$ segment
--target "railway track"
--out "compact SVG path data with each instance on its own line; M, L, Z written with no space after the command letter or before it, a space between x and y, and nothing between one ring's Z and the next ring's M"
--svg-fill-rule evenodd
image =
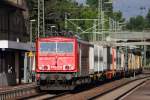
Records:
M23 99L28 100L64 100L89 100L95 99L102 100L112 100L112 98L115 99L120 99L124 97L128 93L134 89L139 87L137 86L144 84L144 83L150 76L148 75L140 75L135 78L125 78L118 80L113 81L103 84L100 85L96 87L89 88L81 90L74 92L66 91L52 92L54 91L44 92L37 92L37 86L33 85L20 86L20 87L10 89L10 90L5 91L1 91L0 94L0 100L12 99L16 99L23 100ZM105 98L107 97L111 97L111 99L109 98ZM126 91L121 91L124 90ZM115 94L116 96L113 95Z
M41 93L40 93L36 95L23 98L19 99L22 100L22 99L25 100L47 100L59 97L63 95L65 95L69 93L69 92L53 93L45 92ZM55 92L56 92L56 91L55 90ZM60 91L59 90L59 92L60 92Z
M149 76L144 77L142 76L134 78L130 79L132 78L127 78L123 79L110 82L99 86L91 89L75 93L70 93L62 95L63 96L51 97L44 100L52 100L50 99L55 100L94 100L92 99L96 100L94 99L101 100L109 100L120 99L120 96L121 98L124 94L125 96L125 93L129 92L129 89L131 92L131 88L132 89L143 83L148 79L149 79ZM123 88L121 87L128 85L129 87L132 83L133 85L133 86L123 92L118 92L121 94L116 95L115 93L116 97L114 99L112 94L111 98L102 98L102 96L104 96L109 97L109 93L114 94L113 92L118 89ZM125 88L126 90L126 87Z
M96 94L98 95L94 96L88 100L94 100L92 99L97 100L122 100L128 95L137 89L145 84L148 79L149 81L149 77L144 78L138 79L137 79L126 83L121 85L120 86L110 90L101 94Z

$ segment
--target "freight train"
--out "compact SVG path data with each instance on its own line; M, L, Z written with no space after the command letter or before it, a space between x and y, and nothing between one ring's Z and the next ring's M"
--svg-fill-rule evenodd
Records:
M97 45L93 43L90 43L74 37L60 37L56 36L54 37L42 38L38 38L36 42L36 79L37 83L40 87L41 90L71 90L75 88L76 86L85 84L89 84L96 81L102 81L129 76L140 73L142 70L142 59L141 52L140 50L136 48L107 46L108 45Z

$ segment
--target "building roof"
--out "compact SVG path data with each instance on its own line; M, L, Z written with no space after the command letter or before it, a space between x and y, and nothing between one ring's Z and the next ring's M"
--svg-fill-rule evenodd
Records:
M0 0L0 5L9 6L17 9L24 10L25 10L24 6L19 5L10 1L6 0Z
M4 40L0 40L0 48L9 49L23 50L30 51L35 51L34 43L30 44L31 43L25 43L13 41Z

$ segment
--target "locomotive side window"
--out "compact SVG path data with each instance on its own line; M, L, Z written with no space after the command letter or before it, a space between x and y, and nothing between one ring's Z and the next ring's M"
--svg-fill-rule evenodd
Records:
M57 53L72 53L73 51L73 43L69 43L63 42L60 43L59 41L57 44Z
M40 52L54 53L56 52L56 43L52 42L53 43L49 42L41 42L40 45Z

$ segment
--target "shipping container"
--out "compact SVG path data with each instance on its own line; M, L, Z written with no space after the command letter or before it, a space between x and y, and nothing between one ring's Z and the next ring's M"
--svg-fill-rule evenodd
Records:
M110 51L110 47L104 47L103 50L103 65L104 71L106 71L110 69L110 64L111 60L110 57L111 59Z
M116 70L116 48L112 47L111 46L110 51L111 58L108 59L111 59L110 66L110 70Z
M116 70L120 70L118 71L123 70L124 64L124 55L121 49L117 48L116 53Z
M94 47L90 46L89 51L89 74L94 74Z
M104 50L103 46L99 46L95 45L94 48L94 71L97 72L103 72L105 69L106 68L108 67L105 67L104 69L103 62L104 64L103 60L104 56L103 52L104 54L103 48Z
M88 76L91 72L92 74L91 70L93 70L92 67L93 60L91 62L91 63L90 65L89 59L92 59L94 58L92 57L90 58L90 49L92 54L92 49L95 47L93 45L88 43L89 42L78 41L79 53L79 72L80 74L79 75L83 77L86 76ZM90 66L91 64L91 68Z

